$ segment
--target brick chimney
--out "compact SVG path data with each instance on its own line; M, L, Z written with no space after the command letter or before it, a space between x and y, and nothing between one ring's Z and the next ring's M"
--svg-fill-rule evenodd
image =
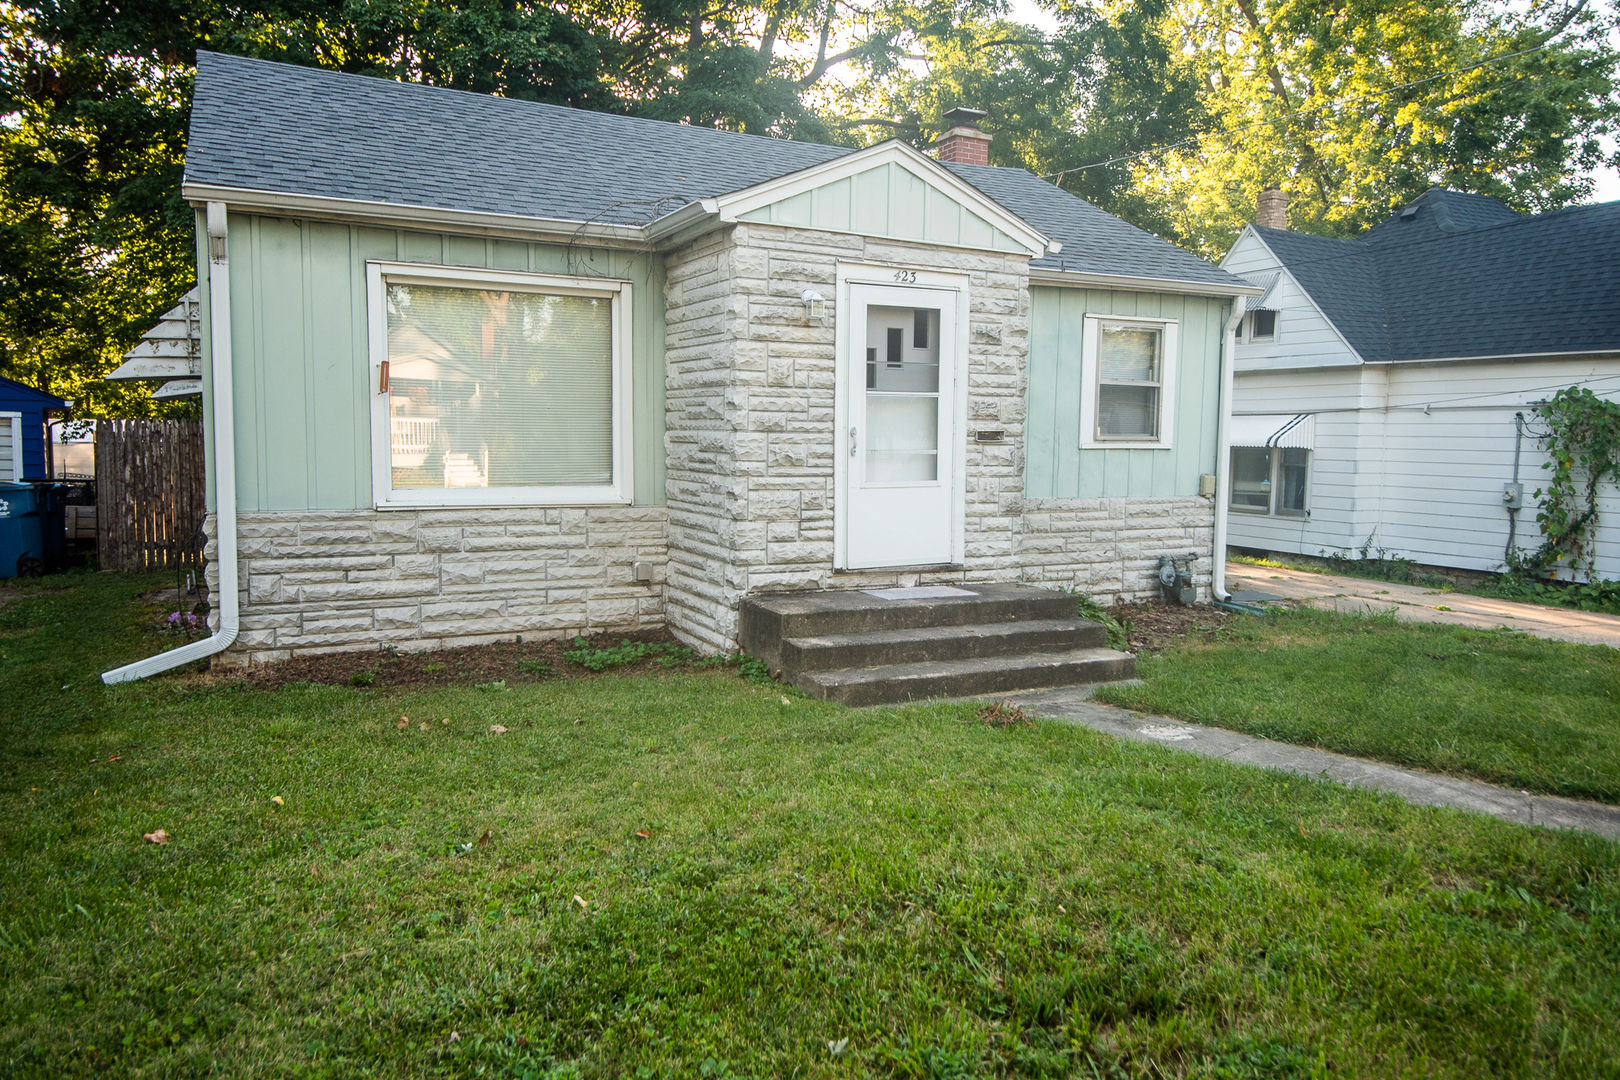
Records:
M1276 185L1271 185L1258 194L1254 223L1259 226L1283 230L1288 228L1287 211L1289 196Z
M948 126L945 133L932 144L938 161L943 162L989 165L988 149L992 136L979 129L978 122L988 115L986 111L962 107L957 107L947 111L942 115Z

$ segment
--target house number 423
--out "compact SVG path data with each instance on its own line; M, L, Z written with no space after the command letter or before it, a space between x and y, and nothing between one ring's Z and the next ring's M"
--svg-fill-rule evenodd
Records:
M912 270L899 270L894 273L893 278L896 282L912 284L917 282L917 272Z

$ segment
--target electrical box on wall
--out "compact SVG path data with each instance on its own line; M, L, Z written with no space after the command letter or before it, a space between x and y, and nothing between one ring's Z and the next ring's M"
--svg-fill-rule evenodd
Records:
M650 562L642 561L636 561L632 563L633 580L638 583L651 583L653 579L653 567Z
M1523 505L1523 484L1519 482L1506 482L1504 486L1502 496L1503 506L1509 509L1521 509Z
M1199 478L1198 490L1198 494L1203 497L1209 498L1214 496L1216 492L1216 477L1212 474L1201 474Z

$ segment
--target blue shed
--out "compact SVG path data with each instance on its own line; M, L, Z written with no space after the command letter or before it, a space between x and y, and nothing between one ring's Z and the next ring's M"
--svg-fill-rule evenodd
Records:
M0 377L0 482L47 478L45 450L45 411L70 408L68 401L15 381Z

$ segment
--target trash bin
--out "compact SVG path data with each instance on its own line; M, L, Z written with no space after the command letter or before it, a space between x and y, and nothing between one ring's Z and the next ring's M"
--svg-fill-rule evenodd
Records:
M0 483L0 577L40 576L45 570L44 549L42 543L41 522L36 491L32 484Z
M68 489L66 485L47 481L33 481L36 494L35 507L39 514L40 545L41 549L38 557L42 559L48 572L56 572L64 569L65 529L65 508Z

